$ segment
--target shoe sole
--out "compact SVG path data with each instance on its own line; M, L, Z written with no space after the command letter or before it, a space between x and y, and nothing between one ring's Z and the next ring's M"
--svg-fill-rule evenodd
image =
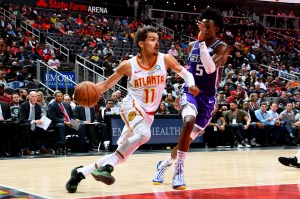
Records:
M186 185L182 185L180 186L173 186L173 189L178 190L185 190L186 189Z
M76 189L72 189L68 184L70 183L68 181L67 184L65 186L66 190L70 193L75 193L77 191L77 187L76 185Z
M162 185L164 183L162 182L154 182L153 180L153 185Z
M100 181L106 184L106 185L110 185L114 183L115 182L115 178L113 176L109 175L97 174L91 173L91 174L94 178L96 181Z

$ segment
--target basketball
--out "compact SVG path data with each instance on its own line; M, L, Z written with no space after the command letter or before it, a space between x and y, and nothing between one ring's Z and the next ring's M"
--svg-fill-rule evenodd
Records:
M85 81L80 83L75 87L74 96L74 100L80 105L86 107L91 107L97 104L100 98L100 93L99 89L96 85L95 83L89 81Z

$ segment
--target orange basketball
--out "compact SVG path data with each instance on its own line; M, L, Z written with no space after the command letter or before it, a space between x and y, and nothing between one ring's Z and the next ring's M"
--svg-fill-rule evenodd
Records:
M91 107L97 104L100 98L100 93L99 89L96 85L95 83L89 81L85 81L80 83L75 87L74 96L74 100L80 105L86 107Z

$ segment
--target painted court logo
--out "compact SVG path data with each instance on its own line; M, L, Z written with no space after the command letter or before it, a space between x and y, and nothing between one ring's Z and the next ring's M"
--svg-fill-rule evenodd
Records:
M131 121L136 117L136 112L130 112L128 115L128 120Z

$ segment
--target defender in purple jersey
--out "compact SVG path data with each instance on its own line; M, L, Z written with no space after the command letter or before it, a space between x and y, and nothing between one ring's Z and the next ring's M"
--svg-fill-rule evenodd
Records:
M183 171L184 161L191 142L199 135L201 134L211 118L211 112L214 110L216 90L222 73L222 66L226 63L230 48L224 43L217 39L217 32L222 29L223 23L223 19L220 11L208 7L201 12L200 19L197 23L199 29L198 40L189 44L188 46L189 58L189 67L188 71L193 74L195 80L195 84L199 87L201 91L199 95L195 97L187 93L187 88L183 85L183 90L180 96L180 101L181 113L183 120L183 126L179 138L178 144L166 160L158 162L156 172L152 180L154 184L162 184L164 180L164 173L176 158L173 180L173 188L181 190L186 188Z

